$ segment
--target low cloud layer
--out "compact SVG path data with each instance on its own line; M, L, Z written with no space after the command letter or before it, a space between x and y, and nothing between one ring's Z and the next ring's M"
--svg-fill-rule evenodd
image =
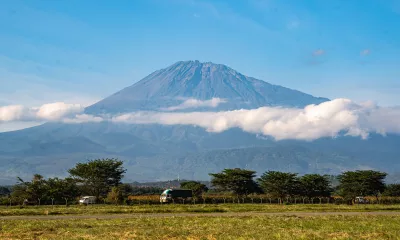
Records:
M222 103L224 103L227 101L226 100L218 98L213 98L209 100L186 99L183 103L182 103L176 106L165 108L161 110L167 111L171 111L187 109L195 108L206 107L214 108L218 106Z
M21 105L15 105L0 107L0 122L25 121L59 121L65 118L70 117L74 117L79 113L83 112L84 108L81 104L68 104L61 102L57 102L55 103L45 104L39 107L27 108Z
M48 104L36 109L26 109L20 106L10 106L0 108L0 121L20 121L27 117L31 120L33 115L38 120L56 121L73 124L78 123L110 121L115 123L134 124L188 125L201 127L210 132L222 132L232 128L239 128L247 132L272 137L277 140L291 139L308 140L313 140L324 137L336 137L342 134L359 137L366 139L370 133L378 133L384 135L388 133L395 133L400 134L400 107L380 107L370 102L359 104L347 99L337 99L316 105L310 105L302 109L297 108L263 107L256 109L213 112L135 112L112 116L95 116L82 114L83 109L78 105L60 103ZM199 106L193 101L191 105L185 102L181 106Z

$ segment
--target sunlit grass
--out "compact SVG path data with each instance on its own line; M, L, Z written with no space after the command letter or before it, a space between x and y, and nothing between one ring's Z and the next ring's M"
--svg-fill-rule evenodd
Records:
M98 205L80 206L76 205L65 207L67 206L30 206L22 208L18 207L0 207L0 216L27 215L74 215L109 214L122 214L145 213L198 213L227 212L351 212L374 211L400 211L400 205L352 205L314 204L281 205L275 204L204 204L193 205L187 204L183 205L179 204L171 204L167 205L132 205L134 206L121 205L117 206L113 205Z
M0 239L399 239L400 233L400 217L390 216L340 216L308 217L268 216L236 217L194 217L187 216L181 217L147 218L97 220L93 219L59 220L0 220Z

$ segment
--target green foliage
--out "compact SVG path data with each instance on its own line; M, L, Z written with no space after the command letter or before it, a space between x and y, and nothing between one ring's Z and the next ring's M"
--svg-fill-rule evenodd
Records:
M313 174L307 174L303 176L299 178L299 179L301 186L301 195L309 198L318 197L329 197L332 191L332 190L330 186L329 176L325 175Z
M164 188L156 187L145 187L133 186L129 184L123 184L127 187L124 187L126 195L157 195L161 194L164 190Z
M354 200L358 196L366 196L371 195L376 197L385 190L384 180L387 174L382 172L370 170L362 170L364 171L358 170L360 171L351 171L345 172L338 176L339 181L340 183L338 187L341 196L348 200Z
M107 201L109 202L117 205L122 199L122 192L119 187L113 186L110 191L107 195Z
M234 169L224 169L221 173L209 174L212 178L211 182L213 186L217 187L218 189L226 191L230 191L240 196L250 194L258 191L258 187L255 181L253 180L255 176L255 171L248 170L236 168Z
M387 185L385 190L383 194L385 196L396 197L400 197L400 184L391 184Z
M48 203L67 202L72 200L79 196L80 192L75 180L71 178L62 179L56 178L50 178L46 180L40 175L35 174L31 182L26 182L19 178L20 183L14 186L11 196L18 203L22 203L26 199L31 203L37 204Z
M24 186L24 190L26 195L26 198L31 202L33 202L40 205L42 200L46 197L46 193L48 192L48 187L45 180L42 175L36 174L32 178L31 182L26 182L20 178L18 177L20 184Z
M79 163L73 168L68 171L72 177L81 183L83 188L83 191L95 196L98 198L102 195L106 195L111 187L120 185L126 169L123 168L123 162L116 159L99 159L95 160L92 160L86 163Z
M47 180L48 190L47 196L52 200L56 202L64 201L67 205L68 202L73 200L78 197L81 193L80 189L77 185L77 183L74 179L70 178L63 179L55 178L50 178Z
M11 189L8 187L4 186L0 186L0 196L7 196L11 193Z
M301 189L300 183L298 180L296 173L290 173L274 171L268 171L261 176L258 180L260 186L265 193L271 196L281 198L290 197L299 194L299 190Z
M198 198L200 198L201 197L203 193L208 191L208 189L206 185L196 181L188 181L186 182L182 182L180 186L183 189L188 189L193 191L193 195Z

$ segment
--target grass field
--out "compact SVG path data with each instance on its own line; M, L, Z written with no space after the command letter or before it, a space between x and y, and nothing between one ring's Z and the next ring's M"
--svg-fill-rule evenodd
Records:
M71 206L67 207L63 206L31 206L22 208L16 207L0 207L0 216L33 215L79 215L102 214L156 213L201 213L224 212L352 212L375 211L400 211L400 205L355 205L351 206L347 205L320 204L290 205L266 204L220 204L216 205L210 204L186 205L173 204L169 205L139 205L129 206L123 205L117 206L113 205Z
M0 239L120 239L400 239L400 217L390 216L339 216L305 217L276 216L272 217L196 217L186 216L184 217L173 217L122 219L99 220L93 219L65 220L0 220Z

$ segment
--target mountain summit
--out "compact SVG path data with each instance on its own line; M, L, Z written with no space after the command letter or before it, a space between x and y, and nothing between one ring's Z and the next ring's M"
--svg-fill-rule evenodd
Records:
M208 100L214 98L226 99L226 103L220 106L217 110L229 110L243 108L257 108L263 106L274 106L303 107L310 104L317 104L329 100L325 98L318 98L292 89L270 84L264 81L245 76L238 72L224 65L207 62L203 63L198 61L180 61L166 68L154 72L138 82L118 92L87 108L86 112L90 114L123 112L143 110L156 110L177 105L182 102L182 99L192 98L200 100Z

